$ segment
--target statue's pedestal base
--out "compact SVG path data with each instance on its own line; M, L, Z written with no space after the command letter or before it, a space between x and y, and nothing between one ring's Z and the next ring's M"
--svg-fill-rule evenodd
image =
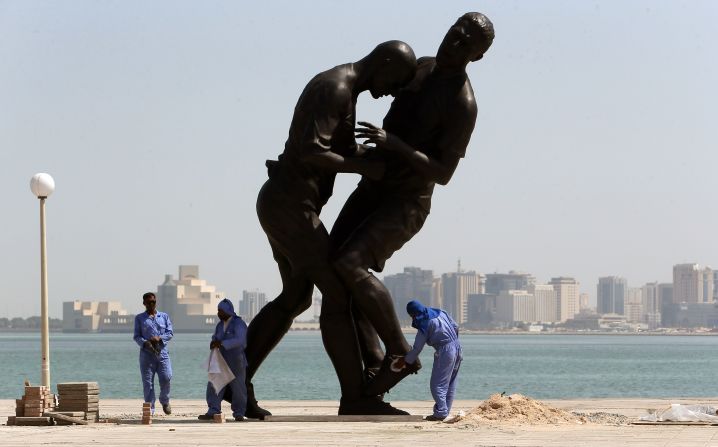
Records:
M423 420L423 416L419 415L274 415L265 417L264 422L418 422Z

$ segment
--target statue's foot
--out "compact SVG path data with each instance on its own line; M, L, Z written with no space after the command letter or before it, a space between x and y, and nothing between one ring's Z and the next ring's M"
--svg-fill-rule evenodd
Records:
M363 394L367 396L373 396L380 395L387 392L405 377L410 374L415 374L422 367L418 358L414 364L406 364L405 367L396 372L391 366L394 361L401 356L391 355L387 355L379 371L373 379L369 381L363 390Z
M271 416L271 412L259 406L257 401L255 397L253 385L250 381L247 384L247 408L245 412L245 418L264 420L266 416Z
M362 398L350 400L343 398L340 400L339 415L409 415L408 412L398 409L392 406L387 402L382 401L379 397L362 397Z
M265 416L271 416L271 412L259 406L257 401L251 402L247 401L247 408L245 412L245 417L247 418L263 420L265 419Z

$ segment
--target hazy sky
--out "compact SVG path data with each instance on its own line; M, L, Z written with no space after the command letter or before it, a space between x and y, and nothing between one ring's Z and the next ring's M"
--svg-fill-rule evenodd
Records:
M141 293L159 285L167 272L176 276L179 264L200 264L200 275L236 301L243 289L261 289L273 298L280 290L280 278L255 212L256 195L266 176L264 161L282 152L296 98L312 75L339 64L358 60L383 40L400 39L410 44L418 55L433 55L447 29L464 11L485 12L495 24L496 40L484 59L468 67L480 109L477 125L465 157L448 186L436 188L431 215L421 232L387 263L386 274L413 264L439 273L455 270L458 257L463 267L484 273L514 269L533 273L540 282L559 275L576 277L594 300L598 276L621 275L634 287L649 281L670 281L673 263L718 264L716 105L718 101L718 3L710 1L262 1L0 1L0 316L39 315L39 208L28 183L36 171L53 174L57 187L47 206L50 314L59 318L62 300L120 299L132 313L141 308ZM358 177L342 175L322 218L329 227ZM357 118L379 124L390 103L361 95Z

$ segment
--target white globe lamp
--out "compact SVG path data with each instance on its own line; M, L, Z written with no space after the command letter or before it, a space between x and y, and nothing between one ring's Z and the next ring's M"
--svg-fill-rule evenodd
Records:
M55 187L55 183L53 177L46 173L39 173L34 175L31 179L30 183L30 187L33 194L40 198L46 198L50 196L54 191Z

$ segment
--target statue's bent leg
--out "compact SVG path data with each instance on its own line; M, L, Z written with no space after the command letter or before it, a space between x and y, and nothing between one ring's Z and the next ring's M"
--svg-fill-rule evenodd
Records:
M378 373L367 385L364 390L365 395L373 396L384 393L409 374L417 371L421 366L419 362L398 372L391 371L390 364L395 358L405 355L411 348L403 335L390 294L384 285L369 272L370 268L376 271L382 271L385 262L395 251L399 249L420 230L428 214L428 205L415 202L391 199L383 201L379 207L359 225L335 255L333 265L349 289L355 306L363 313L375 329L386 347L387 354Z
M380 368L383 360L385 356L383 348L378 335L372 324L363 314L353 302L352 307L353 319L355 323L358 336L361 353L364 366L365 378L370 379L376 375Z
M347 293L339 279L327 263L321 266L313 266L307 274L322 292L322 302L320 324L323 344L336 372L341 388L342 396L351 399L360 397L363 384L362 363L356 332L352 318Z
M361 361L356 363L356 356L360 351L356 332L353 324L354 320L347 304L323 298L321 320L322 337L325 347L331 359L339 378L342 390L342 395L338 412L339 415L408 415L405 411L395 408L388 403L384 402L380 396L362 396L364 382L361 373ZM357 388L357 383L361 385Z
M354 231L367 217L372 215L381 203L381 197L377 196L375 191L360 186L349 196L336 219L329 234L330 248L330 258L335 260L342 245L350 238ZM358 337L364 367L365 379L371 379L378 371L384 358L384 351L376 331L370 322L357 307L356 304L352 304L352 312Z
M262 308L249 325L248 329L246 354L248 365L246 383L247 381L248 398L246 416L250 418L260 419L272 413L258 406L254 391L252 379L262 363L287 332L295 318L311 306L312 302L313 283L305 277L300 275L293 276L289 262L270 241L275 259L278 265L283 284L283 289L281 294Z
M321 290L323 295L320 322L323 343L337 374L342 392L339 410L339 415L404 415L408 413L393 407L377 396L368 397L362 396L363 380L362 365L358 340L352 317L350 304L343 286L332 269L328 265L321 269L311 272L310 276Z
M342 278L349 289L355 305L373 326L386 348L388 353L394 355L405 355L411 348L404 336L389 293L385 286L373 275L367 269L363 267L362 254L361 250L353 250L351 245L341 251L338 258L334 264L336 270Z
M268 355L288 331L294 319L309 308L312 304L313 284L310 279L303 275L294 275L288 260L279 252L274 245L270 242L279 268L283 286L281 294L265 305L252 320L248 328L248 342L246 353L248 363L247 376L250 381Z

